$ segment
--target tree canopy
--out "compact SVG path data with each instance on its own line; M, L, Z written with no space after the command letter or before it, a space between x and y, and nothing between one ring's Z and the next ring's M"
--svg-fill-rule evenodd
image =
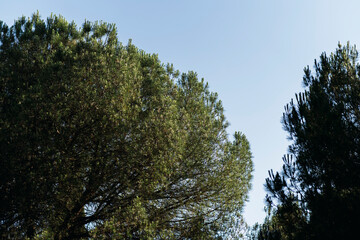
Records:
M270 176L266 181L266 185L269 192L268 201L273 208L271 216L267 218L260 231L260 236L266 236L258 239L352 239L359 234L357 228L360 223L360 84L360 66L358 62L358 51L349 45L341 46L328 57L324 52L320 57L320 62L315 61L315 73L310 72L309 67L305 68L303 81L306 91L295 96L297 101L291 101L285 108L283 119L283 125L293 143L289 148L289 155L284 157L283 171L279 173L270 172ZM268 236L278 236L273 238Z
M226 131L228 124L224 116L222 105L216 94L209 91L208 85L193 72L180 74L171 64L163 65L156 56L137 49L131 42L125 46L118 42L115 26L101 22L92 23L87 21L78 29L74 22L69 23L62 16L51 16L44 21L36 13L30 18L21 17L10 27L0 21L0 144L1 148L0 185L0 208L1 236L13 238L64 239L96 238L102 239L192 239L215 238L229 226L231 214L241 213L250 186L252 163L249 143L242 133L236 132L230 141Z

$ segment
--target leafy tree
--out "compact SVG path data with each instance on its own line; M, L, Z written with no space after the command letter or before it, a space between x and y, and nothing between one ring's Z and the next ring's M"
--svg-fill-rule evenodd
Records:
M315 61L315 71L313 75L307 66L304 71L305 73L303 81L306 88L305 92L296 95L296 102L292 101L285 108L283 119L284 129L289 132L293 144L289 148L290 155L284 157L283 172L274 174L271 170L270 176L266 181L266 186L269 191L268 202L276 205L273 215L277 225L276 231L281 233L281 239L353 239L357 234L357 228L360 223L360 86L360 67L357 61L358 53L355 48L348 45L344 47L339 46L335 53L328 56L323 52L319 62Z
M203 80L199 81L195 72L180 74L171 66L162 64L156 55L147 54L130 43L125 47L118 42L115 26L103 23L91 23L86 21L80 29L60 16L52 16L43 21L38 14L34 14L31 18L22 17L10 27L0 21L0 133L1 158L0 207L1 237L6 238L69 239L93 238L102 239L215 239L229 227L231 213L241 211L250 186L252 167L250 147L244 135L236 131L233 141L229 141L226 130L228 124L225 119L222 106L215 93L211 93Z

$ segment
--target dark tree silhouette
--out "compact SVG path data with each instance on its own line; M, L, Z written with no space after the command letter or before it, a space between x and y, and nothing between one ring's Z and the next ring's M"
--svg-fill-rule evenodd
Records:
M328 56L323 52L319 62L315 61L315 71L313 75L307 66L303 81L306 88L305 92L296 95L296 102L292 101L285 108L283 119L284 127L293 143L289 148L290 154L284 158L283 172L279 173L270 172L270 176L266 181L266 185L269 192L268 200L270 204L275 204L273 216L277 226L276 230L283 234L281 239L354 239L358 232L357 228L360 224L360 99L360 67L357 61L358 53L355 48L348 45L344 47L339 46L335 53Z

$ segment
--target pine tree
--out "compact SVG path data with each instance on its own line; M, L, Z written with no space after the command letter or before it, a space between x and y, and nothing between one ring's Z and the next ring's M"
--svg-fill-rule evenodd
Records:
M208 239L214 238L228 227L230 213L241 212L249 190L252 168L251 154L249 144L245 136L237 132L234 136L234 141L230 141L226 131L228 124L223 113L223 108L215 93L210 92L206 83L193 72L180 74L170 65L163 65L156 55L147 54L130 43L126 47L117 41L116 26L100 22L92 23L86 21L80 29L60 16L51 16L44 21L35 13L31 18L22 17L10 27L0 21L0 117L1 154L0 210L1 236L5 238L79 239L92 237L98 239L138 239L151 238L198 239L206 235Z
M315 61L315 74L311 73L309 67L305 68L305 73L303 82L306 88L305 92L296 95L296 102L292 101L285 108L283 119L284 128L288 132L293 143L289 148L290 155L284 157L283 172L274 174L271 170L270 176L266 181L266 185L269 192L269 203L277 205L275 213L276 218L283 221L278 228L284 233L282 239L353 239L357 234L357 227L360 223L360 207L359 203L360 199L360 66L357 61L359 52L348 44L344 47L339 46L335 53L328 56L323 52L319 62ZM297 218L288 218L293 215Z

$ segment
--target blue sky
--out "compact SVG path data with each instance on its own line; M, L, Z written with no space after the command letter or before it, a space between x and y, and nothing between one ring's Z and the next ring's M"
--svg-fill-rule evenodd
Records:
M52 13L60 14L70 21L74 20L79 27L86 19L92 21L100 20L116 24L120 41L126 44L130 38L136 46L150 53L157 53L163 63L169 62L182 72L195 71L209 83L211 90L217 92L224 105L226 117L230 123L229 134L238 131L245 133L250 142L254 158L255 169L252 189L244 214L249 225L262 221L265 215L263 210L265 193L264 184L268 169L279 170L282 164L282 156L286 153L289 142L280 122L285 104L289 102L296 92L302 91L303 68L308 65L312 68L314 59L325 51L329 53L335 50L339 41L344 44L348 41L359 46L360 40L360 1L340 0L226 0L116 0L110 1L77 0L53 1L27 0L8 1L0 0L0 19L10 25L21 15L29 16L38 10L44 19Z

